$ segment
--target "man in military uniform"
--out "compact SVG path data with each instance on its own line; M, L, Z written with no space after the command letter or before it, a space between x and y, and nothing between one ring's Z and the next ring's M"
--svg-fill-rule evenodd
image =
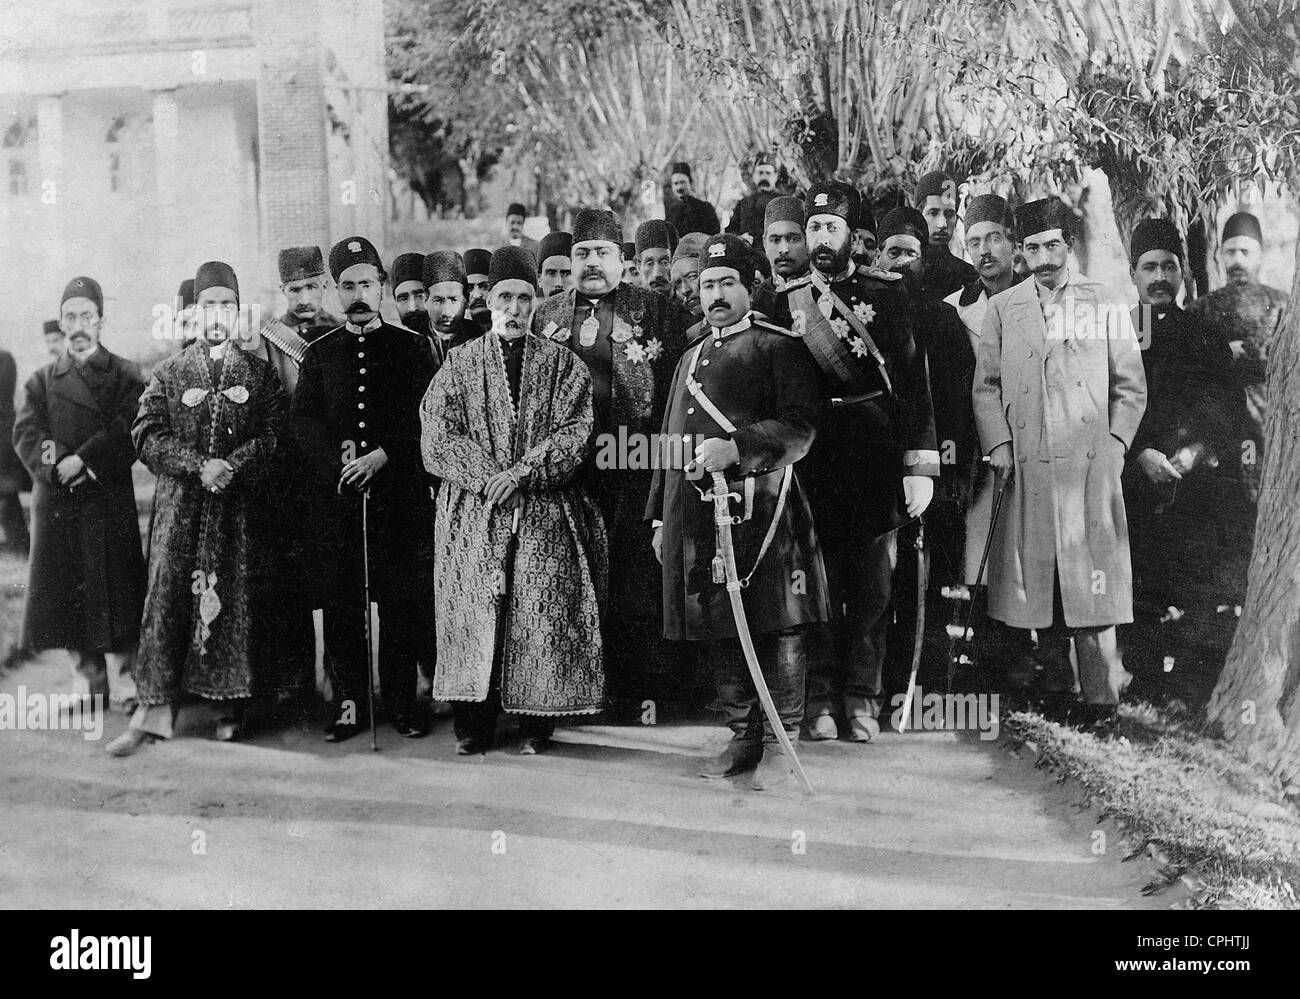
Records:
M293 422L311 465L319 510L316 522L321 549L317 563L323 587L325 636L338 715L327 730L327 741L342 741L356 734L365 722L369 683L363 599L362 494L368 493L370 599L378 605L380 617L379 676L388 716L398 733L417 738L428 730L416 710L416 658L420 636L419 621L430 609L432 503L419 449L419 404L435 370L429 342L414 332L382 322L379 313L386 278L379 254L367 239L352 235L332 247L329 266L347 316L346 324L310 346L305 356L292 408Z
M940 469L924 355L914 338L907 301L896 284L860 274L851 258L852 222L858 215L858 191L840 182L815 183L805 197L805 234L812 268L806 278L788 283L781 306L819 367L824 408L819 434L807 461L807 482L831 589L831 639L816 658L811 672L806 716L813 736L830 739L838 734L833 715L842 706L854 741L870 742L879 732L878 717L883 707L882 673L892 576L897 556L896 528L926 511Z
M491 312L486 300L489 287L488 272L492 252L482 248L473 248L465 252L463 260L468 294L466 317L479 328L480 332L487 332L491 327Z
M390 279L395 304L401 324L427 338L432 336L426 307L427 293L423 277L425 255L420 253L403 253L394 258Z
M422 277L426 290L426 306L434 346L433 350L435 361L445 358L448 351L482 335L482 329L467 317L468 287L463 261L460 255L453 251L435 251L424 258Z
M976 279L979 273L969 264L953 255L949 245L954 236L957 222L957 187L954 179L942 171L924 174L919 180L913 203L927 223L929 234L925 255L924 285L927 296L940 300Z
M1218 254L1228 280L1227 284L1190 304L1187 312L1202 319L1228 347L1232 354L1234 376L1245 397L1247 417L1239 430L1239 449L1252 505L1257 502L1264 455L1264 429L1267 412L1266 383L1269 352L1281 328L1281 319L1290 295L1258 282L1262 261L1262 232L1258 218L1249 213L1239 211L1225 222ZM1253 533L1244 541L1248 548L1253 542Z
M343 319L328 312L324 307L324 299L328 286L324 261L320 248L315 246L282 248L278 256L278 267L281 283L281 290L287 301L286 313L280 318L280 323L306 341L310 342L343 324Z
M925 293L923 256L928 234L926 221L917 210L903 206L887 213L880 226L881 251L876 261L901 278L897 285L907 298L916 345L925 354L940 458L940 474L933 499L924 518L924 548L930 563L926 609L922 664L936 672L921 675L922 687L937 686L946 675L947 624L951 614L942 589L964 582L965 511L969 502L972 465L980 453L970 397L975 365L974 351L954 308ZM914 558L902 558L893 579L895 598L894 627L887 639L890 659L899 667L894 680L906 676L914 648L918 562ZM919 529L909 524L899 530L900 546L907 552L915 547Z
M611 572L609 606L605 623L606 669L617 713L636 707L644 697L662 698L677 655L662 644L659 602L645 583L656 570L643 519L652 473L647 461L635 461L634 454L647 454L661 423L665 397L674 366L683 349L685 321L674 299L622 283L621 228L611 212L584 208L574 221L572 257L577 289L541 302L535 313L534 326L544 336L567 344L584 359L592 376L595 419L593 456L584 463L583 473L609 530Z
M710 235L720 232L721 227L716 211L712 205L693 194L693 180L689 163L675 161L670 168L670 186L672 197L666 206L666 220L674 229L676 233L701 232Z
M544 298L562 293L572 287L571 249L572 245L572 235L564 231L552 231L542 239L538 253L538 267L539 287ZM627 276L626 264L628 257L625 243L625 280Z
M648 220L638 225L635 242L636 265L642 287L666 295L672 294L671 261L673 252L678 244L676 232L670 224L662 220Z
M828 589L811 513L795 466L812 445L822 404L815 364L798 337L750 310L751 247L736 235L713 236L703 247L700 284L708 325L706 333L682 355L674 375L646 517L653 527L653 544L662 564L664 634L669 640L725 643L714 648L718 701L724 708L734 738L720 757L704 766L702 777L728 777L757 766L752 783L759 790L779 785L790 775L790 765L763 714L751 678L736 645L737 628L726 586L711 573L717 552L712 502L703 501L699 491L711 488L711 472L722 472L741 501L735 509L742 518L732 531L739 578L745 580L742 600L763 674L790 742L799 740L806 676L805 634L808 626L829 620Z
M778 176L777 167L771 158L761 155L753 166L752 177L753 191L739 200L733 211L726 228L727 232L742 236L753 246L761 246L767 205L778 194L776 187ZM679 233L687 231L678 229Z
M804 231L804 209L802 200L789 196L773 198L768 204L765 215L763 246L773 271L771 277L764 279L754 291L753 305L756 310L779 320L783 318L788 323L789 317L776 316L779 293L785 290L786 284L806 275L810 266Z

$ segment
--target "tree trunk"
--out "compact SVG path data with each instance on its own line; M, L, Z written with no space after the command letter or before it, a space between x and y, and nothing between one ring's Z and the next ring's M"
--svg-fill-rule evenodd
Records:
M1268 414L1265 429L1265 459L1246 601L1228 658L1207 710L1208 718L1222 728L1223 736L1252 760L1280 778L1292 794L1300 793L1300 518L1295 497L1300 496L1300 437L1294 430L1300 417L1300 242L1290 301L1268 361Z
M1122 293L1131 287L1127 256L1116 221L1112 193L1108 178L1100 169L1087 168L1083 177L1084 191L1080 206L1083 214L1082 231L1074 249L1081 269L1088 277L1101 282L1109 288Z

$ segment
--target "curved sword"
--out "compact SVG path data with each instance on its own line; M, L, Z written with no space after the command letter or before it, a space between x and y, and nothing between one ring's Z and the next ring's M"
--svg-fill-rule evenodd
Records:
M727 589L739 638L750 675L767 720L777 740L789 759L796 777L807 794L815 793L784 728L760 668L749 629L741 597L741 586L736 565L731 530L734 521L729 509L730 494L724 475L715 471L712 475L713 487L708 496L714 502L714 515L719 551L724 561Z

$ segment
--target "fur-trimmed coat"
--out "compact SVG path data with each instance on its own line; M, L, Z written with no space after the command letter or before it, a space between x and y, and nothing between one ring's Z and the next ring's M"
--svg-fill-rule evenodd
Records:
M500 688L502 706L507 712L542 715L590 714L602 709L605 689L600 618L608 565L606 533L597 507L575 476L586 454L592 426L591 380L583 361L561 345L530 335L524 347L518 413L513 405L498 336L489 333L450 352L421 402L422 454L426 471L440 478L435 531L435 570L437 661L432 696L453 701L484 701L489 694L512 517L511 510L487 505L485 485L498 471L513 470L525 484L513 568Z
M206 344L199 341L158 364L141 399L132 434L140 459L158 477L150 545L147 591L136 678L142 704L173 703L182 691L213 699L245 698L252 695L252 565L259 556L250 543L259 481L266 473L285 419L286 398L273 366L232 346L225 353L218 386L213 385ZM199 477L205 460L220 457L235 467L231 484L217 495L205 490Z

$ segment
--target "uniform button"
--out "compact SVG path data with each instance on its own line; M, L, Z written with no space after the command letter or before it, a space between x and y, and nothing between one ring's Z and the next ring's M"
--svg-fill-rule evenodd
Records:
M363 385L359 385L358 388L358 392L364 392L365 390L365 386Z
M364 352L358 352L357 357L360 359L364 359L365 355Z
M1082 416L1082 422L1085 424L1091 423L1092 419L1091 415L1086 414Z
M1028 352L1028 357L1033 357L1035 352L1031 349L1029 349Z
M712 346L716 348L722 346L722 340L718 339L714 339Z
M358 424L359 429L363 429L366 427L366 423L364 421L360 421Z
M710 362L708 359L706 359L702 361L702 365L704 366L708 366Z
M1091 459L1095 457L1095 451L1090 449L1087 453L1087 458Z
M367 369L364 367L359 368L359 373L363 375L367 373Z
M1082 387L1084 386L1084 382L1082 379L1078 379L1080 380L1077 380L1077 386Z
M695 407L689 407L686 411L688 415L692 415L695 411Z
M1022 387L1022 394L1028 394L1030 391L1030 386L1026 385Z
M1025 429L1025 420L1020 420L1017 424L1019 429Z
M364 343L365 341L365 337L366 336L362 335L358 338L359 343Z
M1026 456L1022 455L1018 458L1018 462L1024 463L1026 460Z
M364 402L361 402L357 404L357 408L360 410L364 410L365 406Z
M362 440L360 443L360 447L364 448L368 446L366 441Z

